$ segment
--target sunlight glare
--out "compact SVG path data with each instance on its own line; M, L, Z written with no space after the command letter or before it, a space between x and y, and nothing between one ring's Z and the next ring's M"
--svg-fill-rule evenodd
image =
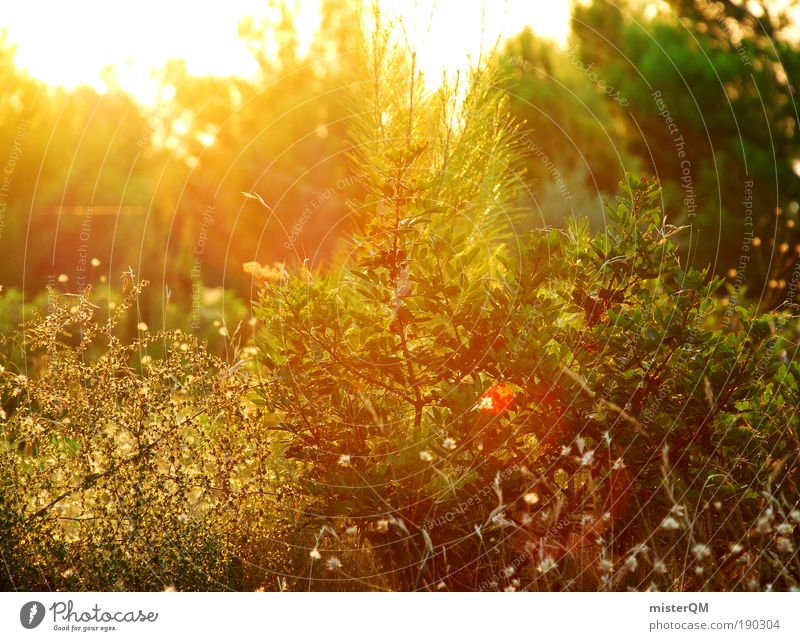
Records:
M247 16L262 20L270 16L269 3L259 0L228 0L224 3L203 4L181 1L142 0L135 4L97 0L66 2L55 0L25 0L0 19L0 30L7 29L8 41L16 46L16 65L49 84L71 88L84 83L100 91L117 85L146 105L165 98L157 81L157 71L170 59L184 59L189 74L204 75L254 77L258 65L238 35L238 23ZM443 72L466 68L468 55L475 62L482 51L490 49L499 38L512 35L528 24L535 32L564 44L569 28L569 0L507 0L500 2L445 0L380 0L387 14L402 17L410 46L417 50L419 66L431 86L439 85ZM298 1L296 21L301 49L310 42L319 23L319 0Z

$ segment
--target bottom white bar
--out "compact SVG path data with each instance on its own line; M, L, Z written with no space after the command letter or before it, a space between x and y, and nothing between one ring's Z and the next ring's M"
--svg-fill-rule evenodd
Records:
M517 638L522 639L557 638L672 639L800 639L800 593L632 593L628 594L590 593L377 594L313 593L0 593L0 639L108 638L118 641L198 638L292 638L336 640L412 640L439 637L456 640Z

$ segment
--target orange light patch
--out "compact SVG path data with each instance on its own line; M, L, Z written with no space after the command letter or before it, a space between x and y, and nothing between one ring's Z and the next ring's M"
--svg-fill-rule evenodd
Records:
M503 413L510 407L513 402L515 394L514 388L507 383L501 382L488 389L479 399L477 405L479 410L487 414L496 415Z

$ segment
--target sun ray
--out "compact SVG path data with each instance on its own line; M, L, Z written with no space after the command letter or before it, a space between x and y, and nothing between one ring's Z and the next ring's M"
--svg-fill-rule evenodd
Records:
M29 0L3 16L0 27L6 29L9 41L15 45L17 67L50 84L71 88L84 83L102 92L112 84L130 92L140 103L151 104L157 100L159 88L154 72L171 59L183 59L190 74L251 77L257 72L257 64L238 35L238 24L244 17L269 18L269 4L255 0L236 0L204 6L201 12L192 2L143 0L134 7L105 0L84 0L79 3L66 3L55 0ZM453 71L464 67L468 57L474 59L500 38L509 36L527 25L540 34L563 43L568 32L569 0L508 0L498 3L450 0L419 0L415 2L380 0L385 12L403 18L410 45L418 51L419 66L430 84L438 84L443 71ZM295 19L301 48L310 41L319 22L319 1L305 0L296 4Z

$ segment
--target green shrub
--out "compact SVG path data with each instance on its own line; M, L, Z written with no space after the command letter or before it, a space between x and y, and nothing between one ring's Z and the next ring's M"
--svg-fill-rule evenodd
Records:
M656 183L626 178L618 202L607 207L608 228L591 237L587 225L519 231L512 153L514 134L490 73L474 71L457 125L447 107L455 92L447 87L431 97L420 94L412 62L388 56L390 38L377 28L368 72L374 108L355 131L359 167L369 196L353 208L363 225L345 262L324 274L303 272L264 283L258 314L266 325L259 343L263 374L261 394L286 436L285 456L295 461L304 518L295 533L310 552L295 572L313 588L450 589L787 589L798 587L800 568L796 555L798 511L798 370L793 360L796 322L788 315L752 317L748 308L725 308L721 281L679 264L672 239L679 231L662 220Z
M114 330L140 293L138 284L108 322L99 322L90 297L51 296L50 311L8 338L24 358L6 361L0 373L2 448L0 452L0 585L7 589L207 589L450 590L798 589L799 459L797 332L793 294L774 314L757 315L703 272L682 267L674 250L679 231L662 218L657 183L626 177L617 201L606 208L607 229L592 235L584 222L557 229L533 229L517 206L522 183L515 172L515 132L494 74L481 66L464 82L426 94L411 58L398 54L391 33L378 24L368 45L353 126L356 170L368 195L351 212L360 226L341 261L325 270L246 267L261 284L258 339L223 362L185 331L141 332L137 339L123 343Z
M393 194L372 235L359 239L350 262L335 275L297 277L265 289L259 313L267 324L261 347L266 370L263 396L281 418L280 429L290 435L285 455L296 460L311 555L302 572L328 586L331 567L358 587L363 579L391 589L475 588L578 589L784 589L797 587L798 457L798 369L792 358L795 343L776 331L786 316L751 317L745 308L732 309L738 330L731 331L726 307L714 295L722 283L679 267L670 238L675 230L661 224L655 185L631 180L617 207L608 207L609 229L591 239L583 229L533 231L521 239L519 252L496 265L444 232L432 235L422 195Z

